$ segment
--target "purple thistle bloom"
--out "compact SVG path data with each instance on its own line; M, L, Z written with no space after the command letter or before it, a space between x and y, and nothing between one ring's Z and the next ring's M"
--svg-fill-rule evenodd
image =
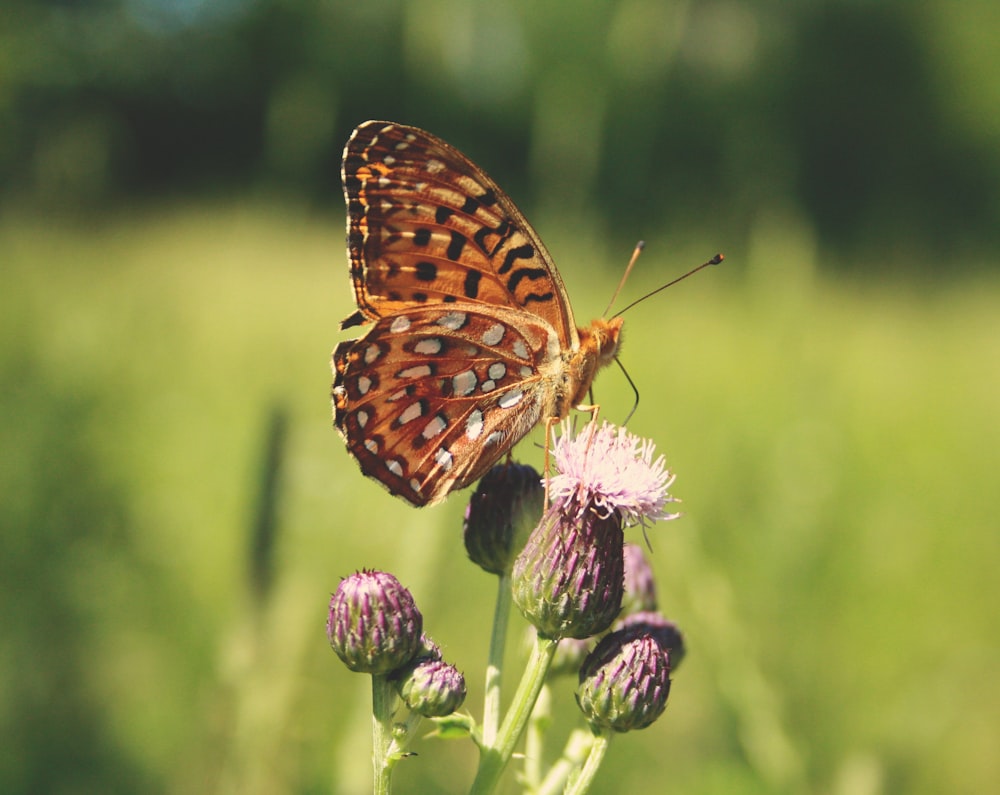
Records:
M351 671L374 674L386 674L409 662L421 648L422 616L408 590L391 574L379 571L361 571L343 579L330 600L327 627L327 633L332 648Z
M667 491L675 478L666 468L664 455L653 460L654 443L630 433L625 429L604 422L599 428L591 422L577 436L564 432L554 444L553 451L558 474L550 479L548 486L551 500L566 503L573 502L580 507L595 510L604 514L619 513L627 524L640 524L676 518L678 514L666 511L666 504L676 501Z

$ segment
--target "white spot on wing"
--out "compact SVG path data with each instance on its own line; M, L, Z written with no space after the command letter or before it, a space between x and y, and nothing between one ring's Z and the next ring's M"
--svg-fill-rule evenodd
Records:
M435 175L445 170L445 165L441 161L434 159L428 159L425 165L426 169L430 174Z
M501 324L497 323L490 327L482 336L482 342L487 345L494 346L498 344L503 338L505 331L505 327Z
M379 450L378 444L375 440L371 439L366 439L363 444L367 451L373 454L377 454Z
M444 431L447 426L447 420L441 415L437 413L425 427L422 432L422 436L426 439L430 439Z
M423 355L435 355L441 352L443 344L439 338L433 337L421 339L414 346L414 352Z
M436 463L446 472L452 468L453 464L453 456L446 448L440 448L435 452L434 457Z
M497 445L503 441L504 435L503 431L497 430L488 435L483 442L485 446L492 446Z
M394 318L390 326L390 331L394 333L400 333L408 331L411 326L411 321L406 315L400 315Z
M372 381L368 376L360 375L357 380L357 385L359 394L366 395L372 386Z
M397 459L389 459L385 464L387 469L392 473L398 477L402 477L403 471L401 462Z
M376 344L371 344L366 347L363 359L365 364L371 364L379 358L381 354L381 348Z
M398 422L400 425L404 425L418 418L423 415L424 409L422 405L418 400L405 408L398 416Z
M511 408L517 405L522 399L524 395L523 391L519 388L514 388L502 395L498 402L498 406L505 409Z
M514 342L513 349L514 353L518 358L525 359L529 358L529 352L523 340L519 339Z
M421 378L430 376L432 371L430 366L425 364L426 365L416 365L402 370L397 373L397 377L401 379L406 379Z
M484 428L483 415L481 411L477 409L471 413L466 422L466 437L471 441L476 440L481 434Z
M489 366L487 373L490 378L494 380L501 380L506 374L506 366L501 362L497 362Z
M452 379L453 392L455 396L463 397L469 395L475 388L478 380L476 375L472 370L468 370L455 375Z
M358 410L355 416L359 427L363 429L367 424L370 418L369 412L366 410Z
M462 328L467 323L467 313L456 311L450 311L437 320L437 325L441 326L450 330L456 331Z

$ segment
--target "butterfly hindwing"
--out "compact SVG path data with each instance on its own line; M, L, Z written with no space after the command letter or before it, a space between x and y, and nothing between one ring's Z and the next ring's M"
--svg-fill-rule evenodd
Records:
M544 322L503 310L485 313L472 303L421 307L418 311L381 318L365 338L340 343L334 354L335 381L333 390L336 424L364 470L416 505L432 502L479 477L537 423L542 413L551 411L552 378L558 377L559 349L554 331Z

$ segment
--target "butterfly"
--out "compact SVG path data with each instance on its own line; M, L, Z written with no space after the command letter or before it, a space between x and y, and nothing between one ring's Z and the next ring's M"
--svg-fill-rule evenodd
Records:
M342 322L341 329L372 323L364 336L338 344L333 353L333 420L363 472L415 506L432 505L479 478L541 421L563 417L585 400L597 370L614 360L622 328L621 317L594 320L589 327L578 328L561 277L543 243L513 202L485 172L452 146L422 129L384 121L368 121L355 128L344 150L342 175L347 210L347 248L357 310Z

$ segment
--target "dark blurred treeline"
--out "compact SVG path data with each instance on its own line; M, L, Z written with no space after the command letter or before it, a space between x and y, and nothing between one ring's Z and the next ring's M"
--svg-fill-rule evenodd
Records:
M425 127L468 151L525 204L591 210L625 237L711 227L746 232L761 209L792 208L810 223L822 245L845 255L881 253L922 266L936 259L975 262L1000 239L1000 59L987 31L1000 29L1000 13L992 2L806 2L783 4L757 0L712 0L696 3L633 0L515 3L445 0L408 3L377 0L4 0L0 20L0 201L43 210L110 207L137 199L257 191L339 204L339 154L352 126L367 118L388 118Z

